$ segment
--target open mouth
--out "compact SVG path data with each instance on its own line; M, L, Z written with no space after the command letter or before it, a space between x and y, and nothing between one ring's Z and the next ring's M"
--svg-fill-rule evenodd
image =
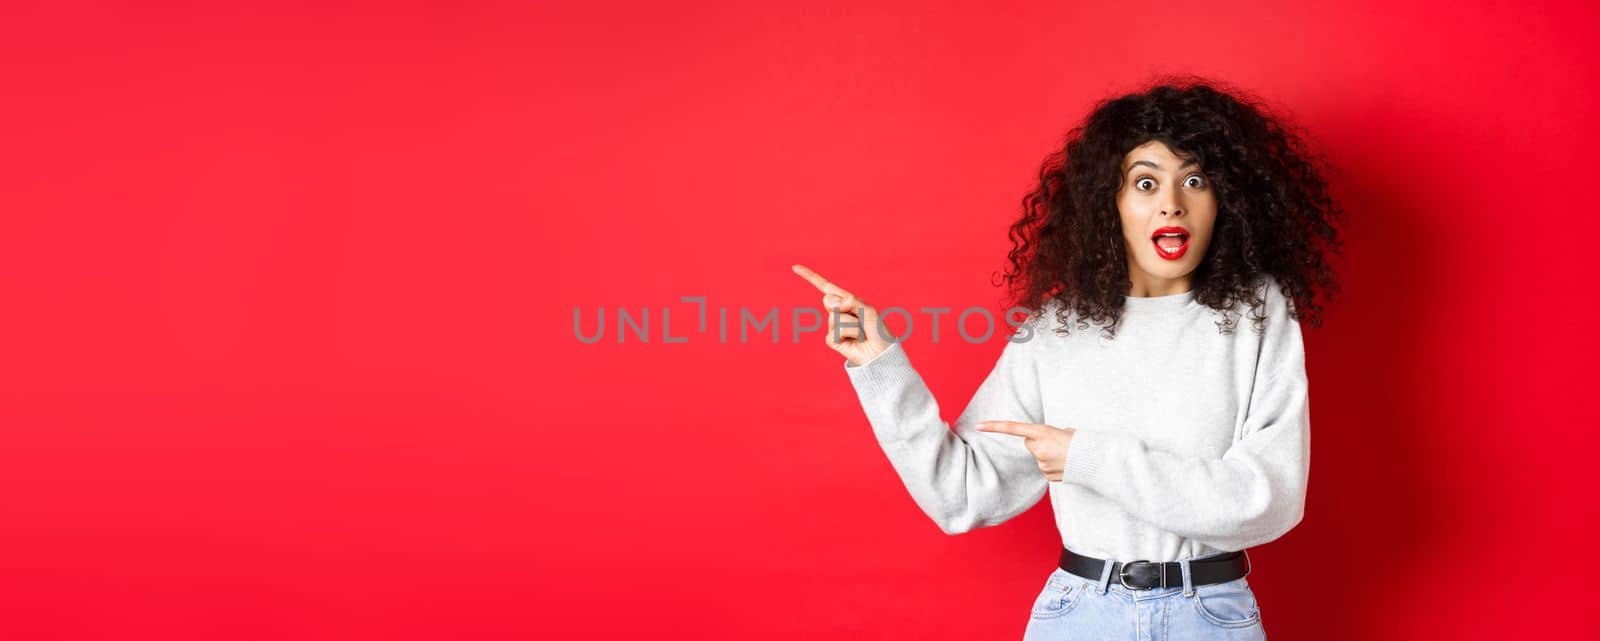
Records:
M1152 234L1151 239L1158 256L1168 259L1174 259L1181 258L1186 252L1189 245L1190 236L1187 231L1179 227L1163 227Z

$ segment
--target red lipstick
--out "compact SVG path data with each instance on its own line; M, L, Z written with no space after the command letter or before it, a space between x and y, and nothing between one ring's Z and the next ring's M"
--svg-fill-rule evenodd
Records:
M1168 226L1157 229L1152 233L1151 240L1157 255L1163 259L1172 260L1177 260L1183 257L1189 247L1190 237L1188 230L1175 226ZM1177 235L1181 240L1181 244L1170 250L1163 248L1159 240L1166 235Z

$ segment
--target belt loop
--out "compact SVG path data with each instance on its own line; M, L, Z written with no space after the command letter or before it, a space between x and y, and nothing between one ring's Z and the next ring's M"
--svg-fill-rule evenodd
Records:
M1181 572L1183 580L1183 588L1182 595L1186 597L1193 596L1194 591L1189 557L1184 557L1179 560L1181 567Z
M1105 594L1112 574L1113 566L1117 564L1112 560L1106 559L1103 561L1102 576L1098 583L1097 589L1100 594Z

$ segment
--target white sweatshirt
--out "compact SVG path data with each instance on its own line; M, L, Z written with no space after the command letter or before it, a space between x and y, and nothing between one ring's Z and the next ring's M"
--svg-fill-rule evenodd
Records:
M1123 320L1114 339L1103 339L1099 325L1071 323L1067 337L1055 335L1054 302L1038 320L1013 332L997 362L951 429L899 342L866 364L844 366L878 441L915 502L948 535L999 524L1031 508L1049 491L1062 544L1077 553L1123 561L1170 561L1247 548L1276 539L1302 520L1309 472L1309 399L1301 331L1274 279L1263 278L1265 333L1256 334L1247 303L1235 306L1231 334L1218 331L1223 315L1196 302L1194 292L1152 297L1127 297ZM984 420L1008 420L1075 428L1062 482L1048 482L1020 436L976 431Z

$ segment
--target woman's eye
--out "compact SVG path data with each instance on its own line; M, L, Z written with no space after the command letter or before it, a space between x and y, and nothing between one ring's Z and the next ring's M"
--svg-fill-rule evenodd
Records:
M1205 180L1200 176L1194 175L1188 178L1185 183L1192 187L1200 187L1205 185Z
M1154 180L1149 178L1141 178L1136 181L1135 186L1141 191L1146 191L1154 186ZM1148 183L1149 187L1144 186Z

